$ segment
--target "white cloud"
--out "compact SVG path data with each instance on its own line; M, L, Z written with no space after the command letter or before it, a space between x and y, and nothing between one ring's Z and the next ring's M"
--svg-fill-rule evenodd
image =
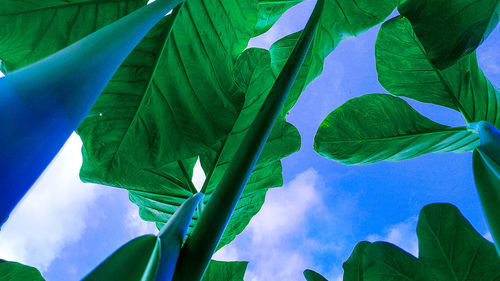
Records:
M94 201L101 194L99 185L81 183L78 174L82 160L80 152L81 142L78 136L73 134L49 166L14 210L7 222L3 225L0 234L0 258L21 262L38 268L43 272L47 270L53 260L57 258L66 245L78 241L86 227L85 219L88 215Z
M131 202L128 202L128 207L124 219L125 223L125 227L131 239L142 235L149 234L157 234L158 230L156 227L155 223L151 222L145 221L139 216L139 207Z
M200 158L198 157L197 161L194 167L193 172L192 181L197 190L200 191L203 185L206 178L205 174L201 165Z
M350 197L339 199L330 197L328 201L339 206L339 214L328 214L322 193L319 188L322 184L322 178L315 170L310 169L297 176L283 187L269 190L266 201L261 210L251 221L243 233L236 238L232 243L224 247L214 255L214 259L230 261L235 260L245 260L250 262L244 279L250 281L285 280L290 281L297 280L304 281L303 270L310 268L328 276L339 276L341 269L334 266L324 269L318 263L316 255L328 253L336 253L342 243L342 235L339 235L338 241L331 242L334 235L331 231L337 231L338 227L331 226L339 223L344 216L348 221L353 204ZM344 224L344 230L349 229L350 225ZM319 232L329 237L319 237ZM320 224L324 231L316 229ZM351 202L344 205L339 202Z
M374 234L368 236L367 240L371 242L382 241L388 242L393 244L397 246L410 253L416 257L418 257L418 239L416 233L416 227L418 218L416 216L410 218L405 221L389 227L384 231L384 235L380 235Z

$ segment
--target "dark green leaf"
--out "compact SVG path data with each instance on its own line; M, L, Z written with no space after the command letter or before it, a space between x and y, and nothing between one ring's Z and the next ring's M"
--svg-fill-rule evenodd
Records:
M156 271L156 268L147 268L153 255L159 260L159 251L155 248L159 248L159 242L156 236L152 235L146 235L137 238L129 242L116 251L88 275L82 280L87 281L96 280L94 281L110 280L110 278L116 280L133 281L142 280L142 278L145 274L150 276L151 279L145 279L153 281L155 274L151 275L148 274L147 270L152 270Z
M398 8L399 12L410 20L415 31L431 61L435 65L441 70L452 65L460 58L473 52L487 37L497 24L500 14L500 1L496 0L484 0L480 1L474 0L405 0Z
M15 262L11 262L0 259L0 279L3 281L45 281L40 272L36 268L28 266Z
M418 113L402 99L387 94L371 94L352 99L347 102L327 116L320 126L316 135L314 144L315 150L323 156L347 164L367 164L384 160L397 161L412 158L424 154L434 152L461 152L470 151L479 145L479 135L464 127L453 128L436 123Z
M400 0L359 0L355 1L347 0L326 0L317 31L309 52L302 66L284 107L283 113L287 112L291 109L306 86L322 72L324 59L329 55L342 40L359 34L371 27L383 21L394 9ZM299 37L301 32L296 32L279 40L269 48L271 53L273 71L277 74L281 70L292 51Z
M0 62L2 71L12 71L35 62L56 52L104 26L145 5L148 0L129 0L125 1L119 0L99 1L77 0L24 1L10 0L3 0L0 6Z
M373 243L361 242L354 250L349 260L344 263L344 281L353 281L412 280L416 281L437 280L466 280L471 281L500 280L500 260L493 245L478 234L453 205L447 204L431 204L423 208L420 214L417 230L417 234L419 241L419 255L418 259L391 244L382 242Z
M318 273L308 269L303 272L304 276L307 281L327 281L327 279L322 276Z
M496 114L500 103L499 92L486 78L478 66L475 52L464 57L451 67L442 71L435 68L432 64L413 31L410 23L406 18L396 17L383 24L378 36L376 44L376 61L379 81L389 92L395 95L409 97L418 101L437 104L460 110L468 122L486 120L493 124L500 124L500 116Z
M226 262L214 260L211 260L207 269L201 281L243 281L243 277L244 277L248 262Z

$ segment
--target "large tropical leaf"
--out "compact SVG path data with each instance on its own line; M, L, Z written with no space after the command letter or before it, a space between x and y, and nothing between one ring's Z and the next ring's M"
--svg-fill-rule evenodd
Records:
M495 125L500 125L500 117L497 113L500 103L500 92L487 79L477 65L477 60L474 52L462 58L454 65L444 70L440 70L433 66L428 54L422 47L416 36L408 19L401 17L396 17L383 24L378 36L375 49L378 77L382 86L394 95L410 97L422 102L432 103L460 110L468 122L485 120Z
M347 0L326 0L316 33L309 52L302 66L298 76L289 95L282 113L288 112L293 106L301 93L311 81L321 74L324 60L335 48L342 40L359 34L371 27L383 21L394 9L400 0L359 0L355 1ZM278 73L283 67L302 31L287 36L277 41L270 49L273 64L272 65L274 73Z
M15 262L11 262L0 259L0 277L2 281L24 281L28 280L33 281L45 281L40 272L36 268L28 266Z
M397 97L385 94L371 94L352 99L328 115L319 128L315 138L314 149L323 156L347 164L365 164L377 162L382 160L397 161L411 158L431 152L461 152L470 151L479 145L479 135L464 127L454 128L439 124L421 115L403 100Z
M493 245L476 232L470 224L460 213L457 208L449 204L432 204L424 207L420 214L417 229L417 234L419 241L419 255L418 259L389 243L379 242L374 243L362 242L357 245L350 257L344 265L344 281L413 280L417 281L432 280L441 280L496 281L500 280L500 260Z
M246 46L256 20L254 1L204 1L196 0L184 4L168 18L154 28L126 61L105 90L78 131L84 143L85 162L80 176L85 180L149 192L162 186L147 179L152 178L150 170L156 170L175 160L189 158L202 152L224 137L232 127L243 101L243 95L231 78L233 74L233 64L237 56Z
M243 277L244 277L248 262L226 262L222 261L212 260L209 264L208 268L203 276L202 281L243 281Z
M452 65L461 57L473 52L487 37L497 24L500 14L500 0L484 0L480 1L474 0L405 0L398 8L399 12L411 22L414 30L427 53L431 62L441 70Z
M275 78L270 68L270 56L267 50L252 48L246 50L238 59L235 66L235 77L238 87L246 93L244 106L230 134L219 143L204 153L200 155L201 164L207 176L202 192L208 194L204 202L210 201L210 194L214 191L234 156L239 145L257 114L274 82ZM267 188L281 186L283 182L280 159L298 150L300 146L300 137L295 127L281 119L276 124L265 146L262 154L250 178L230 220L219 245L219 248L233 240L235 236L243 230L250 220L260 209L264 201ZM141 217L146 220L156 222L159 228L166 223L176 208L190 193L188 181L192 174L192 168L196 159L183 161L189 170L189 174L184 177L176 162L168 164L165 174L168 178L163 185L163 189L159 188L153 192L148 193L135 191L130 192L130 200L139 205ZM195 215L191 227L195 225L199 215ZM168 190L164 187L168 185Z
M0 68L4 74L35 62L73 43L104 26L145 5L148 0L117 0L101 1L79 0L22 1L12 0L2 0L0 6Z

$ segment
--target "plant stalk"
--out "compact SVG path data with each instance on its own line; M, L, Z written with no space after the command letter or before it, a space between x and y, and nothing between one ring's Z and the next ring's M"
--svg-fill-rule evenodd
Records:
M229 165L222 179L206 205L195 228L183 247L180 254L173 280L180 281L197 281L201 279L215 250L239 199L246 183L257 161L274 124L283 106L311 44L322 9L324 0L318 0L311 16L286 64L274 84L257 116L239 147L235 156Z
M76 129L120 65L153 26L169 11L181 2L181 0L158 0L139 9L48 57L28 66L12 72L0 79L0 163L0 224L4 222L12 210L54 157L75 128Z

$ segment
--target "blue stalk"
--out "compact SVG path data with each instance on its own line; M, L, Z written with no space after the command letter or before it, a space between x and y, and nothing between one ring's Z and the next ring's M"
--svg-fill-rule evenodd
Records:
M143 7L52 55L38 62L8 74L0 80L0 224L4 222L12 210L54 157L75 128L76 129L120 65L151 28L169 11L181 2L181 0L158 0Z

